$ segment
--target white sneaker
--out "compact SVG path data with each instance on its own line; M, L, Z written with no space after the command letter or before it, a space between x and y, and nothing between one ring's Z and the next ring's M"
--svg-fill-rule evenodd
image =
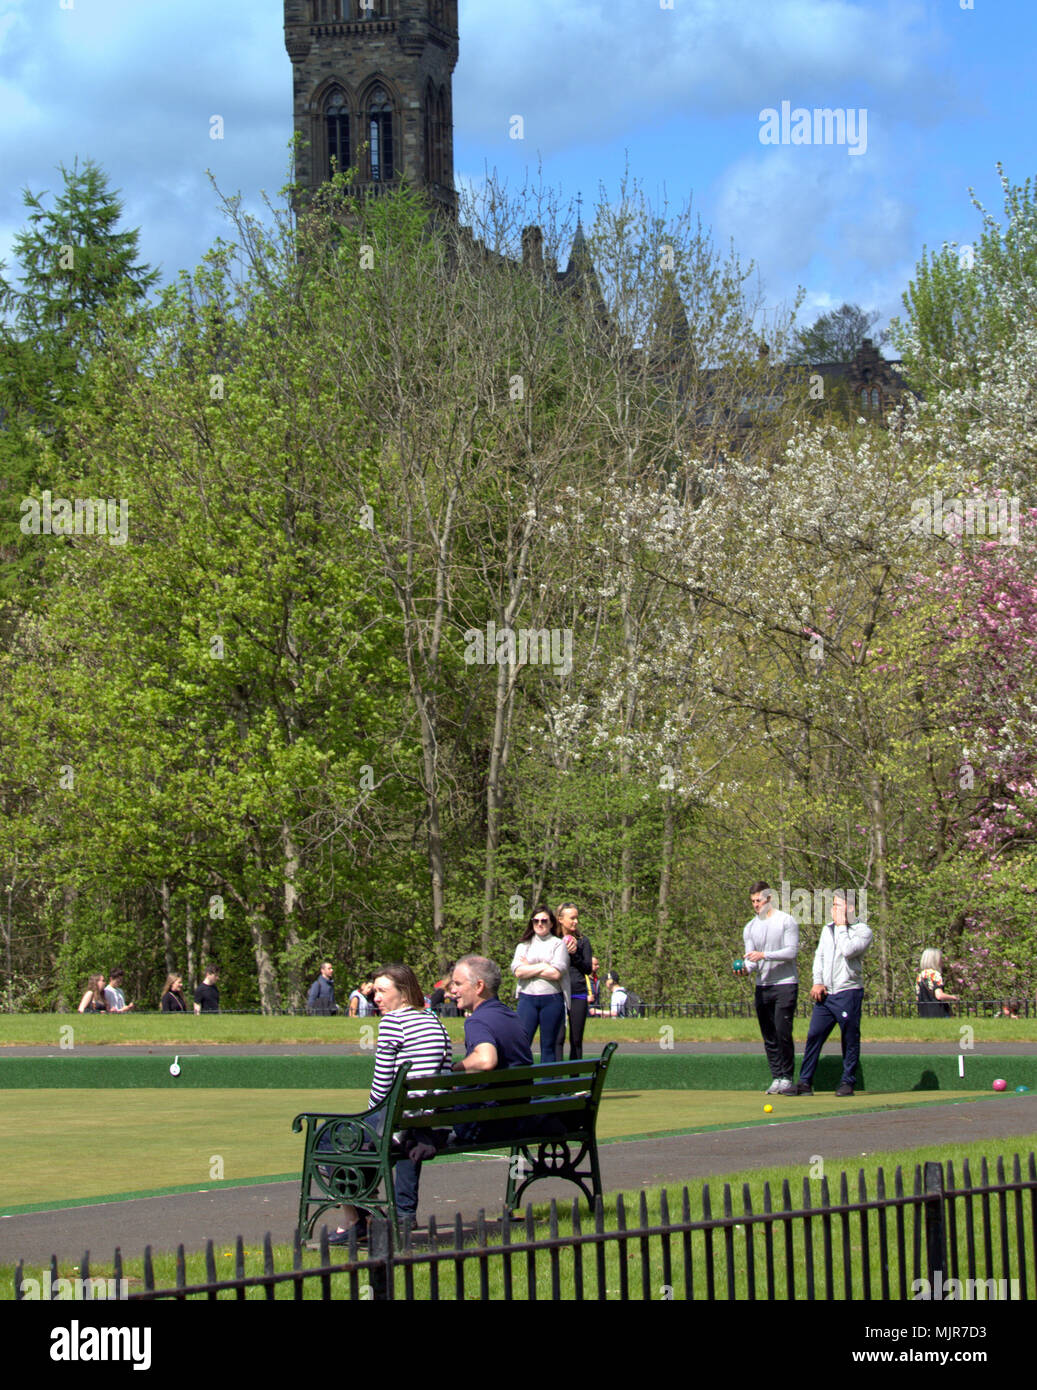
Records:
M786 1078L782 1078L775 1083L774 1089L774 1093L779 1094L791 1094L795 1088L792 1081Z
M788 1083L784 1083L779 1079L775 1079L765 1092L765 1094L772 1095L781 1093L783 1089Z

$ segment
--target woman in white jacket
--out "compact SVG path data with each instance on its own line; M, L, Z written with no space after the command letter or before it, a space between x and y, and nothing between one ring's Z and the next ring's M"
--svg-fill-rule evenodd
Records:
M519 992L517 1014L531 1044L539 1027L541 1047L540 1062L556 1062L556 1041L565 1017L569 984L569 954L563 939L563 934L554 913L546 906L534 911L514 954L511 969L517 980Z

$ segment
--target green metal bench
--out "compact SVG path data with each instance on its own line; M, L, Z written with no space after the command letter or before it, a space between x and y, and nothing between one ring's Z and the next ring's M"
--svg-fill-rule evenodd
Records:
M397 1219L392 1169L406 1155L406 1135L434 1131L437 1151L447 1154L511 1149L505 1203L513 1211L529 1184L548 1177L570 1180L580 1188L592 1209L601 1188L595 1125L608 1066L617 1044L608 1042L600 1057L484 1072L454 1072L409 1077L409 1063L399 1069L390 1091L379 1105L358 1115L302 1112L291 1122L294 1133L306 1129L299 1212L299 1235L308 1240L319 1217L331 1208L347 1202L377 1217ZM453 1128L476 1124L487 1128L474 1139L458 1139Z

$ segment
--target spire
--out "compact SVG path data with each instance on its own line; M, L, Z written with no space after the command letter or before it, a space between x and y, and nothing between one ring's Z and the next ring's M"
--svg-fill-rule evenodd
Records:
M651 352L653 357L666 360L687 353L690 339L690 327L687 316L673 272L668 270L664 275L662 287L652 323L651 342Z

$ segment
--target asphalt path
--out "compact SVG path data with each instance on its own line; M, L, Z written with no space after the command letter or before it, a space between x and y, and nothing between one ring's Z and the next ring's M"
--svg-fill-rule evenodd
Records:
M991 1100L944 1102L899 1111L854 1113L854 1107L875 1100L862 1094L851 1100L831 1103L846 1107L845 1113L814 1120L782 1120L781 1109L797 1105L794 1098L777 1097L774 1123L686 1136L605 1143L598 1148L605 1190L636 1189L666 1182L699 1182L732 1169L801 1164L806 1177L820 1155L833 1177L844 1167L853 1174L856 1160L864 1154L911 1147L990 1140L990 1157L1017 1152L1013 1137L1037 1132L1037 1096L1010 1095ZM109 1261L118 1245L126 1258L141 1255L147 1244L156 1251L173 1249L181 1241L187 1249L201 1249L211 1237L222 1255L240 1232L247 1245L256 1245L268 1231L276 1243L290 1241L297 1217L298 1181L293 1181L94 1204L0 1218L0 1264L25 1260L27 1276L48 1264L53 1253L62 1261L79 1261L86 1250L94 1261ZM488 1157L426 1164L422 1170L419 1223L434 1213L439 1223L452 1222L456 1213L473 1220L482 1208L490 1217L499 1216L506 1185L506 1158ZM568 1183L543 1181L528 1190L531 1201L571 1200L577 1189Z

